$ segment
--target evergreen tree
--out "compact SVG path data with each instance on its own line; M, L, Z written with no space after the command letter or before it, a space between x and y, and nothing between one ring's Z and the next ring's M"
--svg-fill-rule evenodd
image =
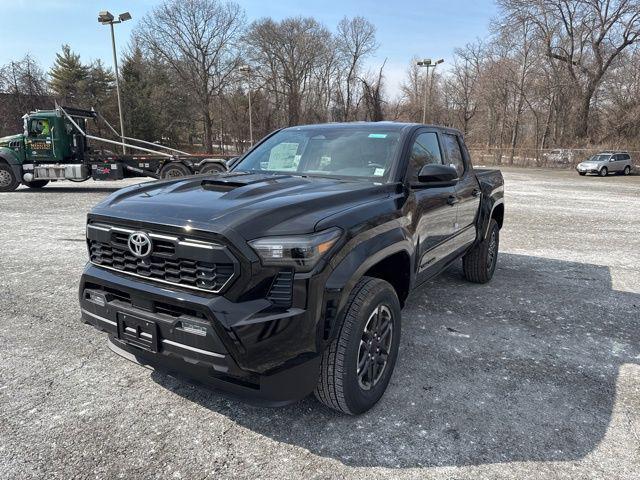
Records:
M115 86L115 76L111 71L105 67L101 60L97 59L88 69L88 73L84 88L82 95L89 104L97 108L106 103L112 97Z
M59 99L66 103L81 101L89 79L91 69L82 63L79 55L72 52L69 45L66 44L62 46L62 52L56 54L56 59L49 73L50 79L49 84L52 91Z

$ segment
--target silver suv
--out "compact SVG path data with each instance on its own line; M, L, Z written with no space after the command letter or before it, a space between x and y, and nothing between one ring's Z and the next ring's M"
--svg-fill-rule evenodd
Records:
M595 155L586 161L582 162L577 165L576 169L580 175L585 175L588 173L595 173L601 176L606 176L610 173L614 172L618 174L629 175L633 166L632 161L629 154L625 152L605 151Z

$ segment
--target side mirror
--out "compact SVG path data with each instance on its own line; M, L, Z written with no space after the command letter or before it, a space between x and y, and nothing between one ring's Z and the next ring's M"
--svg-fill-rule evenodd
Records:
M453 167L449 165L431 164L423 166L419 172L418 177L419 183L415 186L430 187L443 187L455 185L459 179L457 170Z
M613 158L610 158L609 162L615 162L616 160L616 159L612 157Z

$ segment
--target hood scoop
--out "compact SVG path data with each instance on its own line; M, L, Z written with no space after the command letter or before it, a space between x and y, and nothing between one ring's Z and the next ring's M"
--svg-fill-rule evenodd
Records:
M221 176L205 179L201 181L201 186L203 189L221 192L227 192L237 188L251 185L268 183L283 179L291 178L291 175L241 175Z

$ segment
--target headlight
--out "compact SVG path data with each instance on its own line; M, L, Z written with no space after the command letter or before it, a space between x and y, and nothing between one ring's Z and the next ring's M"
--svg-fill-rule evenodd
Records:
M299 271L310 271L324 254L332 247L339 238L342 232L339 228L334 228L310 235L298 236L266 237L248 242L260 257L264 265L281 266L293 266Z

